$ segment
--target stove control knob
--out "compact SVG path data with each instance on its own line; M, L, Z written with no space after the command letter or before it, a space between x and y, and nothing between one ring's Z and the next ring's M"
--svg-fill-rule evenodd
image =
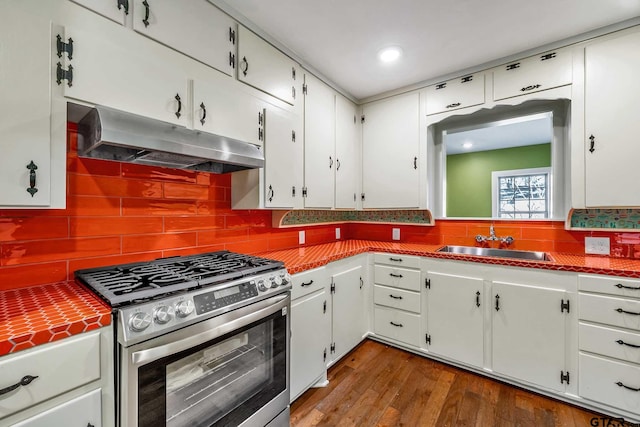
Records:
M291 280L289 275L287 274L280 276L282 281L282 286L286 285L291 282L289 281Z
M268 287L265 285L265 281L261 279L261 280L258 281L258 289L263 292L266 291L267 291Z
M129 328L133 331L137 332L141 332L148 328L152 321L152 318L150 314L142 312L137 312L130 317L129 322Z
M176 306L175 311L177 316L183 318L187 317L188 316L192 313L193 313L195 308L194 304L192 300L186 300L179 302Z
M280 276L275 276L275 278L273 280L272 287L273 287L281 286L283 283L283 278ZM275 283L275 286L274 285Z
M172 319L173 315L172 311L169 306L163 305L159 305L154 311L154 318L156 323L161 324L166 324Z

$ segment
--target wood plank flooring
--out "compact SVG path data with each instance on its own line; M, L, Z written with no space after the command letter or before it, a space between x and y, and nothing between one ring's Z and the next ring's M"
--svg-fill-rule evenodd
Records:
M308 390L291 405L291 425L295 427L310 426L409 426L413 427L442 426L532 426L539 427L550 426L577 427L608 424L592 424L591 419L601 415L493 380L370 340L366 340L329 370L329 383L327 387Z

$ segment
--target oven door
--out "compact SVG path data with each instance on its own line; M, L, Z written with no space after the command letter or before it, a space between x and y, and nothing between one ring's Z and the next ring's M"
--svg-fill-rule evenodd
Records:
M121 349L121 389L119 415L122 427L238 426L242 425L263 426L275 419L281 420L283 410L288 412L289 396L289 324L290 298L288 294L281 294L130 347Z

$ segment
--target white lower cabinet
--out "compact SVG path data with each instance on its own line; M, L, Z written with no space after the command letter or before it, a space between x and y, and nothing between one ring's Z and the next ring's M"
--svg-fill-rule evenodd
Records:
M452 274L445 274L439 271L430 270L425 273L427 277L426 294L426 319L427 331L425 342L429 351L442 356L456 360L460 362L480 368L483 366L484 356L484 282L482 278L474 277L468 277Z
M97 389L77 398L71 400L56 407L14 425L14 427L102 427L101 412L101 389Z
M331 362L337 361L361 342L367 332L366 299L365 300L366 291L363 265L359 262L342 265L338 263L331 267L332 272L331 281L332 325Z
M564 391L566 383L570 381L571 373L567 379L565 365L565 349L566 311L562 304L568 300L563 290L543 287L493 281L492 286L492 342L492 362L494 371L507 376L558 391Z

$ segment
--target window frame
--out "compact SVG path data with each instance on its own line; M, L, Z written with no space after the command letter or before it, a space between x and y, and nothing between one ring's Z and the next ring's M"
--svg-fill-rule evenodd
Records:
M546 215L544 218L532 218L534 219L551 219L553 212L553 175L553 169L550 165L549 167L532 168L509 170L493 171L491 175L492 197L492 217L498 219L510 219L514 220L529 219L533 219L531 218L503 218L499 216L499 187L498 183L500 178L516 176L547 175L546 201L547 203Z

